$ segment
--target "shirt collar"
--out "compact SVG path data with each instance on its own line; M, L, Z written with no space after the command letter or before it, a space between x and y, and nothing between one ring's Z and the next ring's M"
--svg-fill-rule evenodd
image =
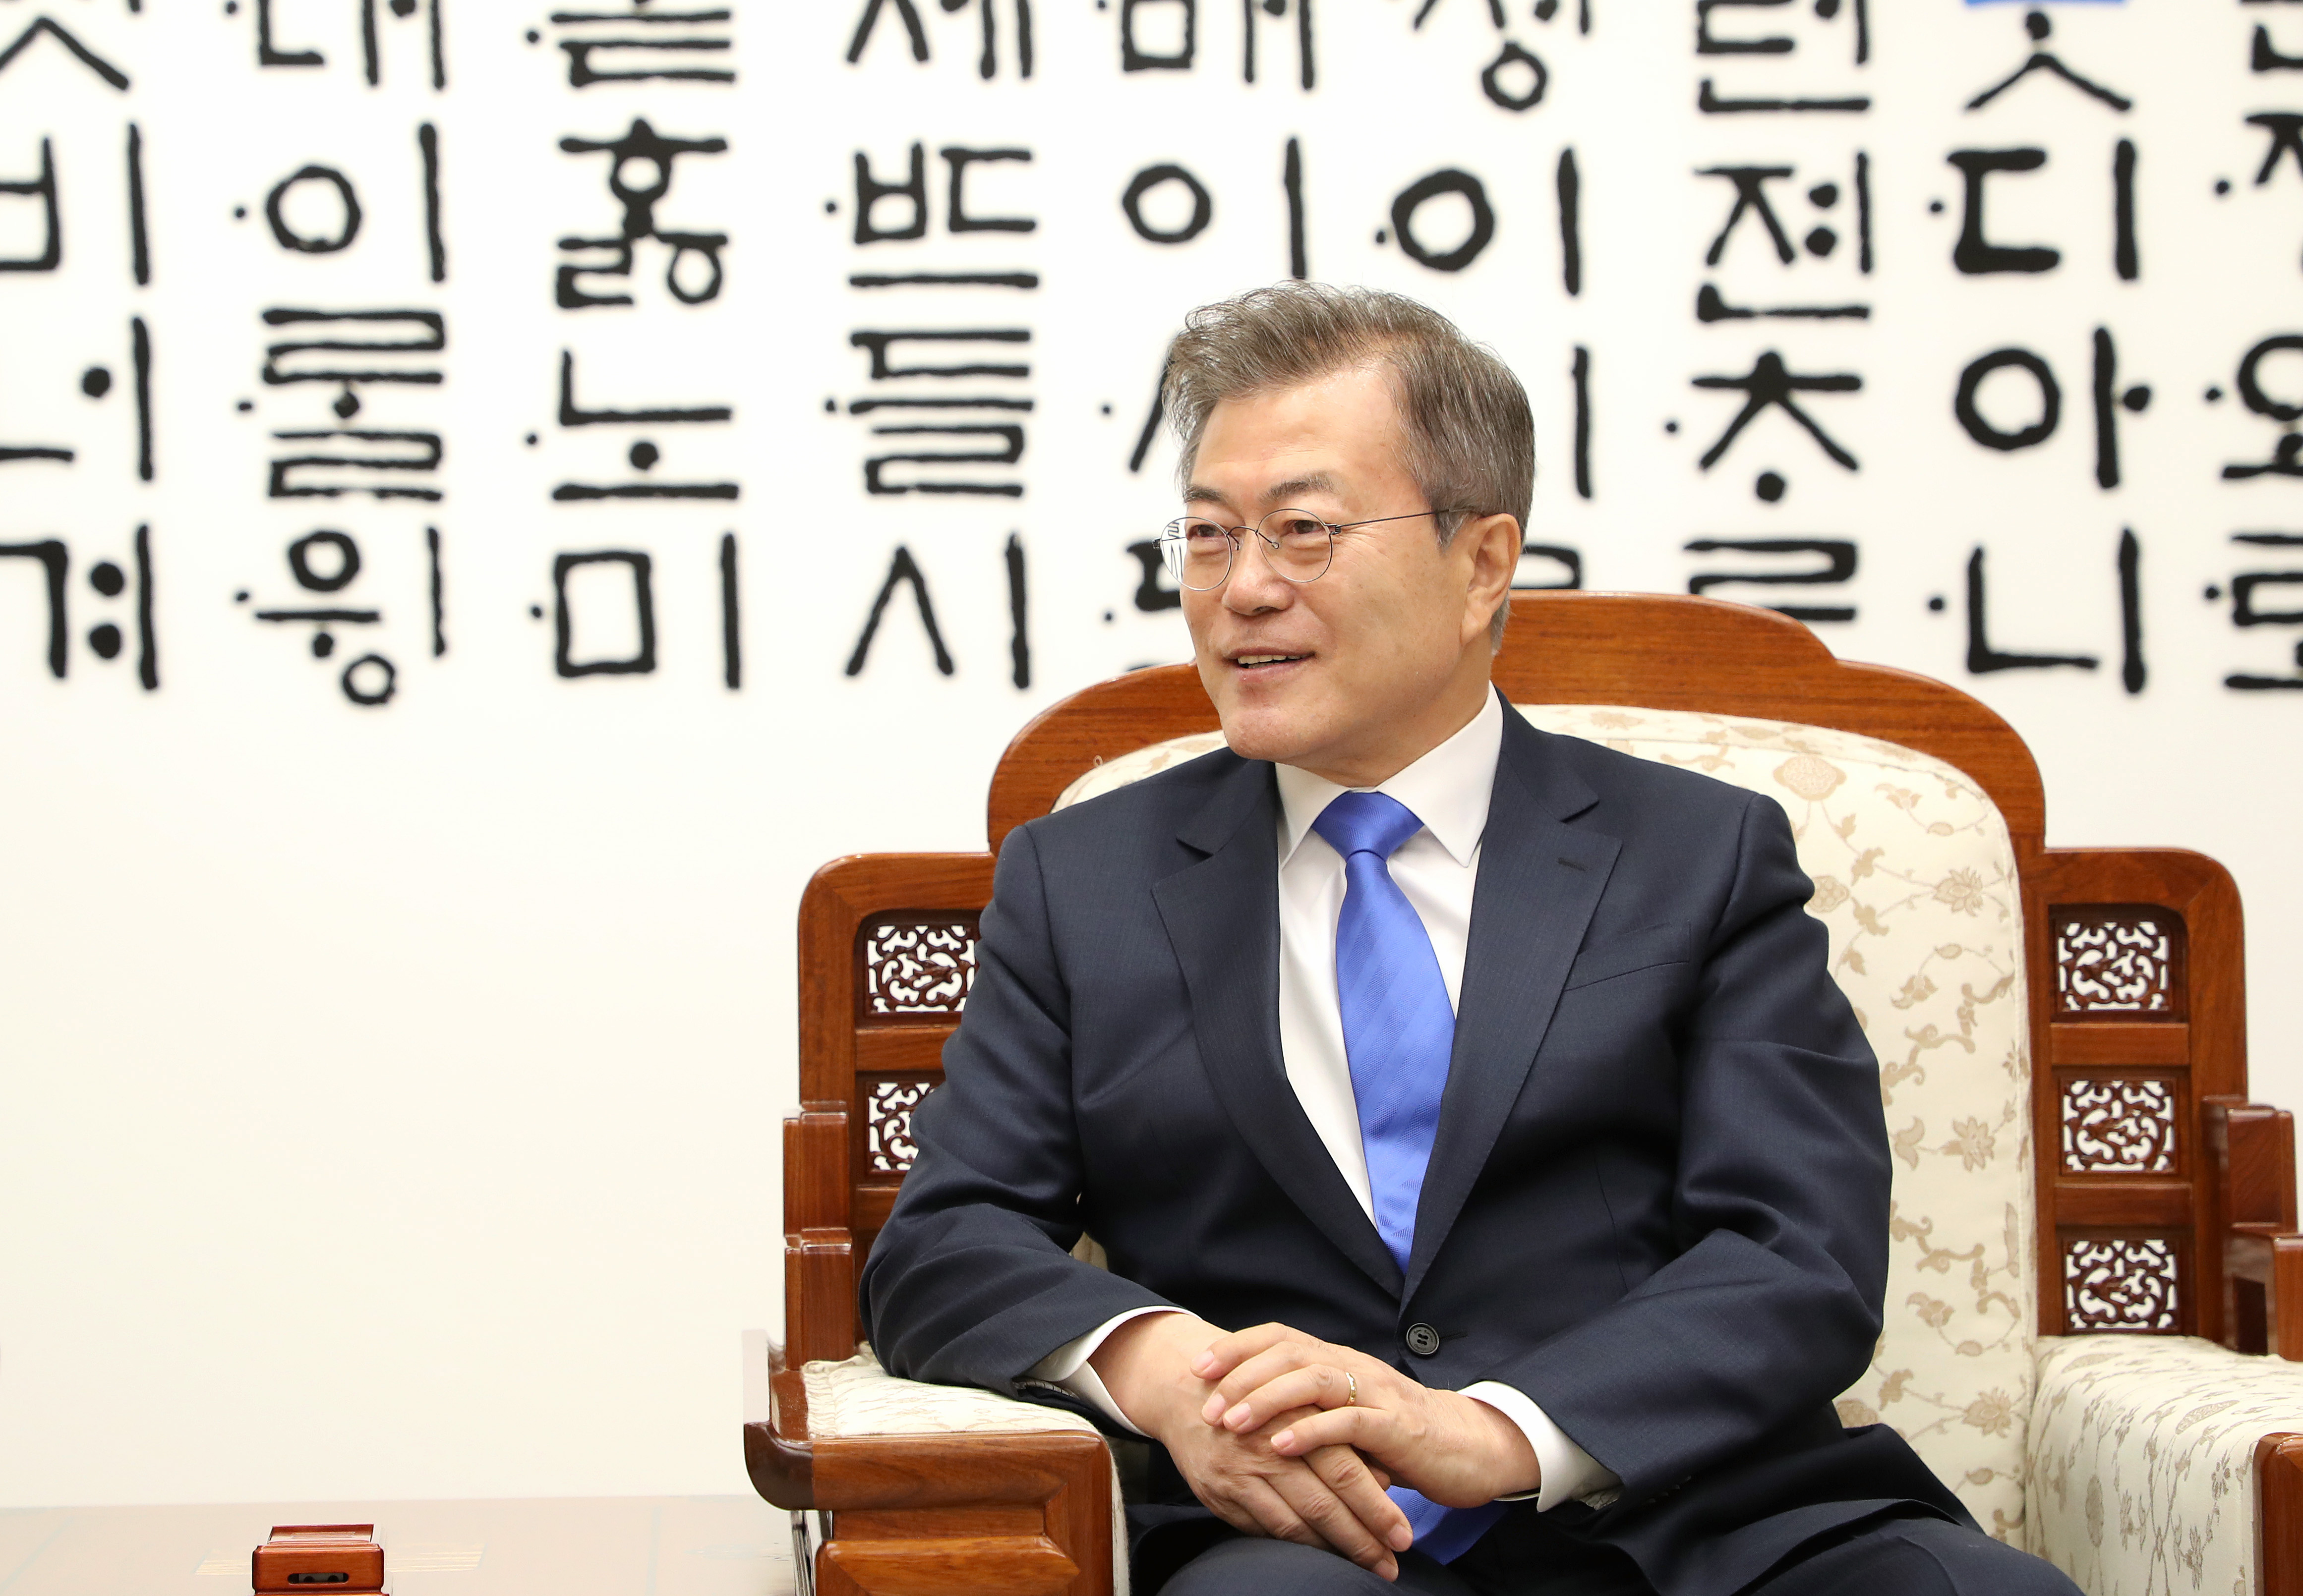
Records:
M1375 788L1409 808L1460 867L1470 868L1488 818L1502 741L1503 710L1500 697L1490 689L1480 712L1455 734ZM1348 789L1300 768L1279 763L1275 769L1284 818L1279 864L1284 868L1330 802Z

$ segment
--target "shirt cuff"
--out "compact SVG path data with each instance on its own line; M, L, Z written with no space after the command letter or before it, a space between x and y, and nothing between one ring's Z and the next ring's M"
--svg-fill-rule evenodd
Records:
M1148 1438L1119 1408L1089 1361L1093 1352L1123 1323L1150 1315L1181 1311L1168 1306L1143 1306L1118 1315L1083 1336L1059 1347L1028 1371L1028 1377L1051 1382L1088 1402L1129 1433Z
M1508 1502L1534 1499L1538 1512L1547 1512L1565 1502L1587 1500L1619 1490L1622 1481L1560 1429L1536 1403L1514 1388L1497 1382L1480 1382L1464 1389L1460 1394L1489 1405L1513 1422L1526 1436L1538 1459L1540 1471L1540 1491L1496 1499Z

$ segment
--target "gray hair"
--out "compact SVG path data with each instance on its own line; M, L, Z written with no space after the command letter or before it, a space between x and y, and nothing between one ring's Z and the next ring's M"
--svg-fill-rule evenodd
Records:
M1298 281L1266 286L1194 310L1170 346L1161 397L1182 443L1178 483L1187 487L1210 414L1222 401L1296 387L1344 370L1379 363L1388 368L1405 435L1405 465L1431 508L1447 513L1437 517L1442 548L1460 531L1464 516L1512 515L1524 533L1531 506L1535 459L1531 411L1523 385L1490 348L1472 342L1446 316L1398 293ZM1499 647L1510 607L1504 603L1491 623L1491 641Z

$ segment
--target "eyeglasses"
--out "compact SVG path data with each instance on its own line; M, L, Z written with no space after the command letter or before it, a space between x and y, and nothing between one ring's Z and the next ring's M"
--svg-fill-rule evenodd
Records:
M1282 508L1270 511L1254 526L1227 527L1207 517L1185 516L1167 525L1157 542L1166 568L1183 588L1198 592L1221 587L1230 573L1242 533L1253 533L1264 550L1269 566L1284 580L1305 584L1323 575L1331 565L1335 534L1362 526L1463 512L1429 510L1345 524L1329 523L1301 509Z

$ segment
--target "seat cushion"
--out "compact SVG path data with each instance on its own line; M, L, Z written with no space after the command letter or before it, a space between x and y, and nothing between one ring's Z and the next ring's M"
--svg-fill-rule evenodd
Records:
M1808 910L1829 928L1831 967L1881 1062L1881 1091L1894 1158L1891 1264L1884 1328L1870 1369L1838 1401L1844 1423L1893 1424L1995 1536L2023 1545L2025 1441L2032 1393L2037 1292L2027 1015L2017 867L2004 822L1979 785L1950 765L1908 748L1833 729L1722 716L1626 707L1519 705L1518 711L1539 729L1588 739L1632 755L1691 769L1774 798L1789 813L1801 864L1816 884ZM1057 807L1100 794L1223 744L1219 732L1155 744L1097 766L1067 788Z
M1098 1433L1090 1421L1067 1410L1029 1403L975 1387L927 1383L889 1375L868 1346L861 1346L854 1357L840 1361L819 1360L803 1365L809 1436L814 1439L942 1433L1000 1433L1062 1431Z

